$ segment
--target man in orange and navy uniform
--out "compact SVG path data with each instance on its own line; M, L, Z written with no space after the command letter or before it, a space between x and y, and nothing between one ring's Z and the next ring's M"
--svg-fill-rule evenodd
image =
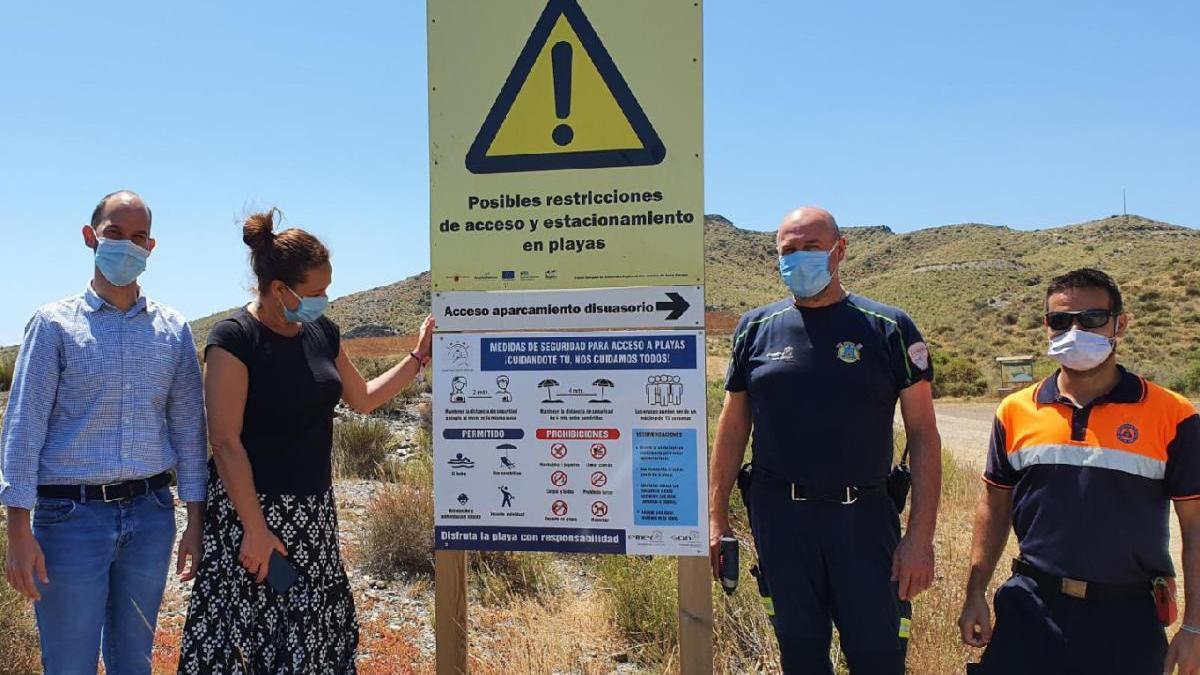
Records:
M1128 320L1116 282L1099 270L1081 269L1053 279L1047 289L1045 323L1052 355L1062 367L1039 384L1006 397L997 410L984 479L988 485L977 509L967 597L958 623L965 643L987 647L979 664L967 666L970 673L1035 675L1068 674L1158 675L1178 669L1182 675L1200 674L1200 453L1200 418L1190 400L1121 368L1116 361L1116 343L1125 336ZM1168 548L1170 502L1175 502L1184 538L1184 569L1189 582L1184 623L1168 648L1164 626L1174 621L1174 571ZM1006 542L1011 519L1021 554L1012 564L1013 574L994 595L996 622L993 630L985 593Z

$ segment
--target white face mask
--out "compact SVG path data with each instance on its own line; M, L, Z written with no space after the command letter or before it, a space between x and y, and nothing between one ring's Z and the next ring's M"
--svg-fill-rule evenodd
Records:
M1112 353L1115 346L1116 339L1072 327L1072 329L1051 338L1047 354L1060 362L1063 367L1076 371L1087 371L1097 367L1106 361Z

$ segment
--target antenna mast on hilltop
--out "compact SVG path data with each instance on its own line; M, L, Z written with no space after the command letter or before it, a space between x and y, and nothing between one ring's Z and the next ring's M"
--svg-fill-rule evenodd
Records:
M1123 211L1123 220L1126 225L1128 221L1127 207L1126 194L1126 189L1124 188L1122 189Z

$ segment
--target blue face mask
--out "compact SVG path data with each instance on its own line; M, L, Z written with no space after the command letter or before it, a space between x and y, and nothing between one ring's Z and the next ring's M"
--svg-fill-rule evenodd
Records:
M287 288L300 303L299 307L294 311L281 303L286 321L297 323L311 323L317 321L323 314L328 307L329 301L328 296L301 297L291 289Z
M150 252L128 240L115 240L103 238L99 238L95 253L95 264L105 279L115 286L122 287L132 284L145 270Z
M779 266L781 277L796 298L811 298L821 293L832 282L832 275L829 269L831 251L796 251L779 257Z

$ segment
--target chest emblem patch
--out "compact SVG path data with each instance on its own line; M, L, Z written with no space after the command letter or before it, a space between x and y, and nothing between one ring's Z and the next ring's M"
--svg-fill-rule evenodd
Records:
M794 352L793 347L789 345L782 350L775 352L771 352L766 355L769 360L774 361L787 361L789 362L794 360Z
M1137 427L1130 423L1123 424L1117 429L1116 436L1119 441L1126 444L1131 444L1137 441L1139 434Z
M836 350L837 358L842 361L849 364L858 363L861 359L861 354L862 344L851 342L841 342L836 345Z

